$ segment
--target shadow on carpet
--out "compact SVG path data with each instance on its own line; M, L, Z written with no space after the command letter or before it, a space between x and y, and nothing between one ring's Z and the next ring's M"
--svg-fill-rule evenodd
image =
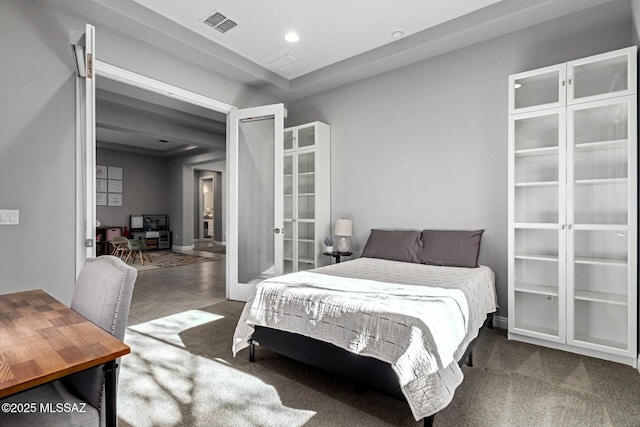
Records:
M263 348L257 348L255 363L249 363L246 349L234 358L231 353L232 337L244 303L226 301L198 310L191 310L129 327L125 339L133 352L122 359L119 390L119 417L121 426L402 426L421 426L413 418L407 404L371 390L356 395L354 383L283 357ZM640 377L637 371L628 366L507 340L505 330L483 330L474 351L475 368L463 367L465 379L457 389L452 403L435 417L435 426L637 426L640 418L640 403L635 392L640 388Z
M152 262L145 260L144 266L140 262L140 256L137 257L135 263L133 263L129 260L128 264L140 271L180 266L213 261L218 261L220 258L211 258L194 255L173 252L169 250L163 250L159 251L148 252L149 257L151 258Z

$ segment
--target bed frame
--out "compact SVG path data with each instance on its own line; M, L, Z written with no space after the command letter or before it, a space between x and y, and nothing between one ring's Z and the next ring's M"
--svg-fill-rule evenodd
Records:
M400 388L397 377L390 364L374 358L357 355L332 344L297 334L260 326L255 326L255 331L249 341L249 360L255 363L255 346L263 347L290 358L343 377L356 381L357 386L356 391L360 392L365 390L367 386L373 388L397 399L407 402ZM461 366L466 359L468 366L473 367L473 347L477 339L477 336L467 347L463 356L457 363ZM485 327L493 329L493 313L489 313L480 331ZM435 414L423 419L424 426L429 427L433 426Z

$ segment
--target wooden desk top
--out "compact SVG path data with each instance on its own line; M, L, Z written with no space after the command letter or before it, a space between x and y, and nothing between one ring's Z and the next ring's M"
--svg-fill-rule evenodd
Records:
M130 348L119 340L52 297L42 290L35 290L10 294L0 295L0 398L19 392L104 363L130 353Z

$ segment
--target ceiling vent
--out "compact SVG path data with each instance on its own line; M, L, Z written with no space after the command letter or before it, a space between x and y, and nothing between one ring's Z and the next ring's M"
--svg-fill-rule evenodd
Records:
M268 63L270 67L279 71L285 74L291 74L307 66L306 64L290 54L286 54L273 60Z
M232 20L228 18L223 14L217 11L214 11L201 20L205 24L213 28L222 33L225 33L238 25Z

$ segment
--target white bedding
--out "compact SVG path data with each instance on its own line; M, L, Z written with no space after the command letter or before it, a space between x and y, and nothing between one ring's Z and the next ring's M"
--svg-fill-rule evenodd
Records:
M256 325L292 332L330 343L357 354L373 357L391 364L399 379L400 386L417 421L448 406L463 376L457 363L471 340L475 338L487 314L497 310L493 271L487 267L471 268L441 267L366 258L362 258L311 271L295 273L266 280L257 285L254 295L246 304L235 332L233 346L233 354L246 347Z

